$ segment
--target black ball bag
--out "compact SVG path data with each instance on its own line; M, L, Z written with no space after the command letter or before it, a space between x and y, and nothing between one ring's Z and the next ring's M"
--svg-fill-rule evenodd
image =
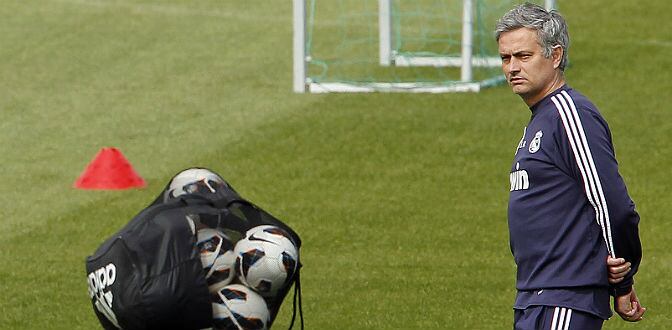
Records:
M214 195L191 194L165 202L162 194L148 207L136 216L118 232L104 242L86 261L86 265L89 294L95 312L104 329L200 329L212 327L212 305L198 249L193 224L186 218L197 219L206 226L223 230L238 240L250 228L264 224L279 226L289 233L298 249L301 244L300 238L289 226L238 195L231 187ZM298 268L289 284L274 297L266 299L271 313L271 325L293 283L297 288L300 305L299 272Z
M195 237L185 217L185 211L195 208L175 203L168 205L159 205L150 207L139 214L120 231L103 243L93 255L87 258L86 264L89 293L95 312L104 328L109 329L203 329L211 326L212 312L209 294L198 251L195 247Z

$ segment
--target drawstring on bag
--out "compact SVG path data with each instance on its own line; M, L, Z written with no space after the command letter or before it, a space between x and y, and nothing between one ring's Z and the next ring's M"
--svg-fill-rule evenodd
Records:
M298 298L298 302L300 319L301 323L301 330L304 330L304 321L302 309L301 289L300 284L300 270L301 266L300 264L296 274L296 280L294 286L293 309L292 319L290 324L289 329L292 329L296 318L297 302L297 296Z

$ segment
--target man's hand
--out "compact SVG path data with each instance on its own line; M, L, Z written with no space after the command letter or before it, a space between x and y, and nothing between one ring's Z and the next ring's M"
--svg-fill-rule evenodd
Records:
M634 287L632 287L632 290L627 294L621 296L615 297L614 304L614 308L621 318L627 321L632 322L636 322L641 321L644 314L647 308L642 307L636 294Z
M608 268L609 276L608 280L610 284L616 284L621 282L631 269L631 263L626 261L622 258L613 258L609 255L607 258L607 264Z

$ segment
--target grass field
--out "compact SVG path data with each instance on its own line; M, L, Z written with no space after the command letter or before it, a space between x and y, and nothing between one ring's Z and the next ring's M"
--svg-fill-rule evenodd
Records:
M305 95L291 93L291 1L188 1L70 0L36 1L3 0L0 10L0 143L2 150L0 229L0 329L91 329L99 327L87 296L84 259L106 238L148 204L174 173L188 166L205 166L220 172L240 193L294 227L303 238L302 263L303 306L307 329L510 329L516 269L509 250L506 217L510 162L529 113L522 101L503 86L475 94L411 95L407 94ZM637 291L648 312L641 325L627 324L616 317L606 323L605 329L668 329L672 327L671 244L666 207L670 206L672 149L668 146L672 123L670 84L672 41L669 1L559 1L572 35L568 81L595 102L610 123L622 173L640 212L644 259L637 278ZM119 191L81 191L71 185L100 147L118 146L148 183L146 189ZM289 324L292 301L286 301L275 325L281 330Z

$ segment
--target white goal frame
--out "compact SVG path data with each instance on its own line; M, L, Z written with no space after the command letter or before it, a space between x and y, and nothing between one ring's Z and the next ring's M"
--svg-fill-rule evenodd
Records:
M293 41L293 90L297 93L362 92L403 92L432 93L457 92L478 92L482 88L492 86L500 83L503 77L499 77L478 81L473 81L473 67L497 67L501 65L501 59L497 57L483 57L473 56L473 0L463 0L461 57L413 56L401 55L392 50L392 19L391 0L378 0L379 62L380 66L423 66L446 67L460 67L460 80L444 85L411 82L403 83L374 83L358 84L335 82L313 82L307 75L307 65L310 61L306 47L306 0L293 0L293 20L294 24ZM545 9L555 9L555 0L545 0Z

